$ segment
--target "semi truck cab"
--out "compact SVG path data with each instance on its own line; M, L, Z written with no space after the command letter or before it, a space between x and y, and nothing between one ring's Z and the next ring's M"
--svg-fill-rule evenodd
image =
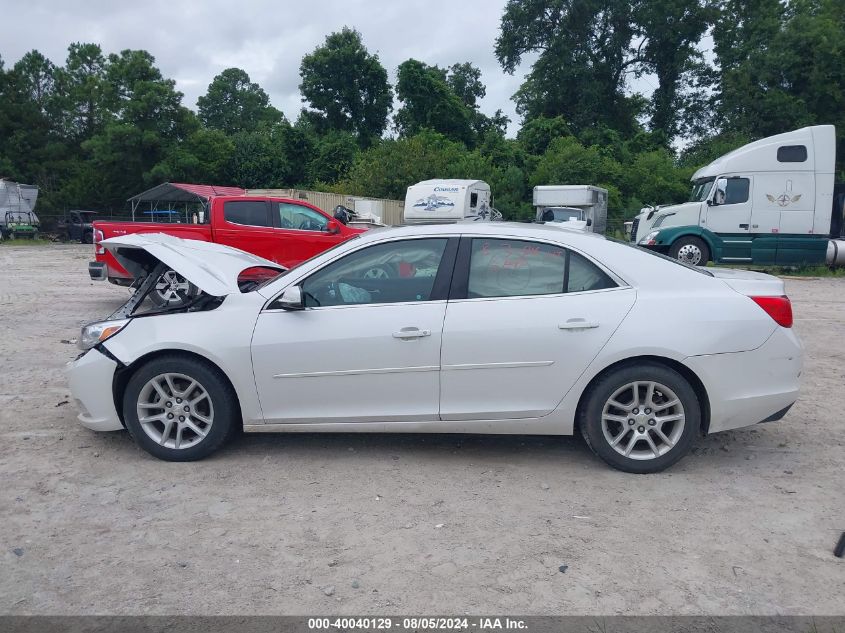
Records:
M832 125L808 127L756 141L723 156L697 171L692 177L692 191L688 202L646 210L635 217L630 238L639 245L666 253L688 264L703 265L708 262L793 265L825 263L831 242L841 237L842 196L834 196L835 146L835 130ZM845 243L833 245L845 255Z

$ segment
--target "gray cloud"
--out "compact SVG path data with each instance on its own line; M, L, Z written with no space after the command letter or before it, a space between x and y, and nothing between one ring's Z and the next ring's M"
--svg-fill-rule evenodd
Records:
M269 93L273 104L293 120L302 106L298 89L300 60L322 42L327 34L346 25L359 29L369 50L378 54L394 82L398 64L411 57L440 66L469 60L480 68L488 92L480 107L489 114L500 108L512 119L510 133L516 132L518 120L511 97L521 82L527 65L513 76L503 74L492 51L505 0L400 0L378 2L362 0L314 0L307 2L256 0L209 0L186 2L175 0L149 0L145 2L32 0L7 4L3 10L4 33L0 45L0 53L8 67L29 50L37 49L58 64L64 61L68 44L78 41L100 43L106 53L139 47L153 54L163 74L175 80L187 106L194 108L198 97L204 93L213 77L227 67L236 66L242 68Z

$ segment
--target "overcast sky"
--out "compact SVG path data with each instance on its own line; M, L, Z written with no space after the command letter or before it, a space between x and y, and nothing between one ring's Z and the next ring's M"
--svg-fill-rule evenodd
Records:
M480 68L488 92L480 107L489 114L500 108L512 119L510 133L516 132L518 119L511 99L529 68L526 64L512 76L503 73L492 52L505 0L307 0L303 1L239 0L183 0L109 1L32 0L3 2L0 53L8 68L28 51L36 48L58 65L64 62L68 45L74 41L99 43L106 54L128 48L149 50L165 77L172 78L185 96L184 105L195 109L197 97L204 94L212 78L227 67L241 67L270 95L271 102L293 121L301 108L299 67L302 57L324 42L325 35L346 25L359 30L369 51L378 54L394 84L397 66L408 57L443 66L468 60Z

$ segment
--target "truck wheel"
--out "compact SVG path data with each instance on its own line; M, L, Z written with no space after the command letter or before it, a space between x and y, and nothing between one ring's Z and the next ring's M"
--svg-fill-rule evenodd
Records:
M705 266L710 258L710 253L707 244L699 238L691 236L687 236L676 240L672 245L669 252L670 256L685 264L695 266Z
M81 243L86 244L92 244L93 242L93 233L92 231L88 231L82 234Z
M197 288L183 277L172 270L167 270L158 277L153 289L148 296L154 305L161 308L166 307L177 307L187 302L196 296L199 292Z

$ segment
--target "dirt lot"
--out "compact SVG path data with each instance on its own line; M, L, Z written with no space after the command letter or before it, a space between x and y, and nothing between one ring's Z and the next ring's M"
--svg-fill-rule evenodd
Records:
M126 433L95 434L77 424L62 369L78 352L71 343L83 323L105 316L125 299L128 291L86 279L91 246L0 247L0 561L0 612L16 614L305 614L310 613L399 614L440 613L599 614L845 614L845 562L831 553L845 522L845 395L845 279L788 280L798 331L807 348L803 396L784 421L700 439L693 453L666 474L635 476L613 471L591 455L579 439L540 437L247 435L205 462L182 464L159 462L134 447Z

